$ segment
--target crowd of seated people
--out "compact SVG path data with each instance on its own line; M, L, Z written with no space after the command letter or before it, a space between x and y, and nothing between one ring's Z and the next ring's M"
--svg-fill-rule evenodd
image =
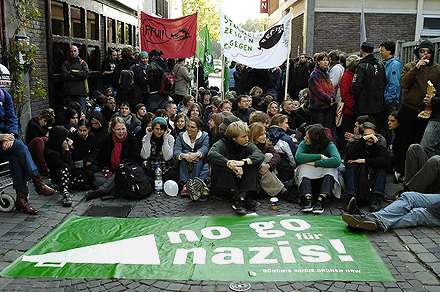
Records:
M85 199L90 200L111 194L116 191L114 175L120 163L127 158L141 165L150 182L154 184L154 171L160 163L164 181L173 180L178 183L180 195L187 195L193 201L206 201L212 196L226 198L238 214L246 214L258 208L260 199L266 196L277 196L292 204L301 204L301 212L324 213L326 205L335 200L342 200L358 205L365 205L373 212L378 212L385 204L385 198L399 199L407 191L423 193L438 193L440 189L440 143L426 137L405 149L410 133L405 133L407 114L385 104L380 114L364 112L356 106L360 97L350 89L358 73L368 79L368 71L361 73L363 60L369 56L339 56L337 64L345 68L347 74L339 76L338 86L334 87L329 73L333 66L327 53L322 52L309 62L297 63L295 68L309 77L308 87L301 86L298 80L295 90L285 97L257 80L247 89L240 86L240 95L231 89L222 101L222 93L216 88L194 90L175 104L172 94L154 102L160 105L154 112L147 112L148 92L143 92L144 100L134 105L106 94L107 86L101 95L97 94L96 103L91 99L86 114L78 103L72 101L50 115L46 110L30 122L28 137L34 137L29 145L36 144L33 157L42 173L49 171L52 183L63 195L63 205L71 206L71 189L88 189ZM431 136L440 137L435 127L439 120L439 97L427 96L421 102L433 108L428 129ZM416 74L414 66L434 71L435 62L419 64L402 70L402 87L411 90L411 82L406 79L408 74ZM395 176L395 183L403 183L403 190L396 195L385 193L387 171ZM345 102L342 120L336 127L336 108L339 102ZM375 125L377 118L388 121L388 131ZM347 220L353 225L360 223L363 219L350 214ZM417 57L424 47L431 48L428 42L414 50ZM402 103L411 106L412 99L404 95ZM235 80L235 86L243 82L244 74ZM162 59L160 52L154 51L155 61ZM173 60L162 60L172 70ZM369 46L362 44L361 53L369 51ZM117 84L112 84L113 96L118 89ZM145 57L149 55L143 52L142 69L145 65ZM283 74L285 68L270 71ZM241 64L237 64L239 71L247 69ZM381 226L377 215L374 223Z

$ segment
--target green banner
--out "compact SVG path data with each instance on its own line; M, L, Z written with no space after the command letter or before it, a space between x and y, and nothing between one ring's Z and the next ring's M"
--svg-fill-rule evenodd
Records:
M350 232L339 216L306 216L287 217L280 216L204 217L154 218L101 218L72 216L0 273L3 277L86 278L170 279L177 280L258 281L312 281L323 280L346 281L394 281L394 279L364 234Z
M209 31L207 26L206 26L198 33L197 37L197 41L196 54L203 65L204 75L205 78L207 76L215 70L213 61L212 50L212 44L210 38Z

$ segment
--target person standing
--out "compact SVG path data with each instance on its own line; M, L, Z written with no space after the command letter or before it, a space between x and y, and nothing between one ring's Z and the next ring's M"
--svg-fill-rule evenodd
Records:
M64 95L68 102L72 101L76 101L80 103L83 111L86 115L87 111L86 97L88 96L89 91L87 78L89 77L89 71L88 64L83 60L79 56L79 51L76 46L72 45L69 50L69 59L62 64L61 69L62 73L62 77L64 81L64 86L63 91Z
M384 61L385 72L386 76L385 99L386 104L389 108L390 113L396 110L400 103L400 94L401 90L400 83L400 77L402 70L402 64L400 60L397 56L394 56L395 50L395 43L391 41L385 41L380 44L380 52L381 56Z
M418 114L425 109L424 99L427 92L427 81L429 80L436 86L440 80L440 65L434 61L434 46L430 40L425 40L414 50L417 60L408 63L403 67L400 79L400 84L402 88L402 106L399 112L399 122L404 133L411 133L407 138L405 146L406 150L412 144L419 143L422 139L428 120L419 118Z
M382 112L385 108L385 101L384 96L386 79L384 66L375 58L373 53L374 49L374 45L369 42L363 42L360 50L362 58L360 61L355 73L352 86L355 103L355 115L369 115L374 117L378 132L382 134L387 133L387 124Z
M179 58L176 65L174 66L173 71L175 75L176 79L175 87L175 91L173 99L176 104L180 103L180 102L183 98L184 97L188 95L190 84L191 86L191 81L194 77L194 75L188 68L185 64L185 58Z
M103 62L101 69L102 88L107 88L110 86L114 89L116 88L113 77L114 69L116 68L117 64L116 60L117 58L117 52L113 49L109 49L109 53L108 56Z
M163 78L163 74L167 69L167 64L166 60L161 57L164 51L154 49L149 53L150 63L147 68L148 82L150 89L150 94L145 104L148 112L154 112L158 109L162 109L169 98L167 94L161 94L160 89L162 88Z

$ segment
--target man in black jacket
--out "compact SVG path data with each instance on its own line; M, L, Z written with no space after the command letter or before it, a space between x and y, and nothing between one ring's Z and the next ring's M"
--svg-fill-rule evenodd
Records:
M245 95L241 95L237 98L238 110L233 112L234 115L239 118L245 123L249 123L250 114L255 111L254 109L250 108L250 106L252 102L252 98L249 96Z
M379 133L383 134L387 131L386 126L386 117L383 112L385 105L385 100L384 96L386 81L384 66L373 55L374 45L369 42L364 42L362 45L360 50L362 57L356 70L352 86L355 103L355 114L360 115L364 115L366 114L374 117Z
M360 164L364 164L368 167L372 168L374 172L374 186L370 198L370 206L372 211L376 211L380 210L380 197L385 196L386 174L386 169L390 164L390 155L385 147L378 144L378 139L376 136L376 129L375 125L369 122L366 122L359 127L360 139L347 145L346 156L346 184L346 195L356 197L357 193L356 185L357 175Z
M86 98L89 92L87 79L89 76L89 71L87 63L79 57L79 52L76 46L72 45L69 50L70 58L62 64L61 68L62 76L64 83L63 93L68 102L72 101L76 101L80 103L82 107L83 113L86 114L87 110Z

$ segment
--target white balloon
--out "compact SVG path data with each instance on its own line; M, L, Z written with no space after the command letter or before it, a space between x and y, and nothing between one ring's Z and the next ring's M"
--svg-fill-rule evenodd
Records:
M171 180L169 180L165 182L164 186L164 190L167 195L172 196L177 196L178 192L178 185L175 181Z

